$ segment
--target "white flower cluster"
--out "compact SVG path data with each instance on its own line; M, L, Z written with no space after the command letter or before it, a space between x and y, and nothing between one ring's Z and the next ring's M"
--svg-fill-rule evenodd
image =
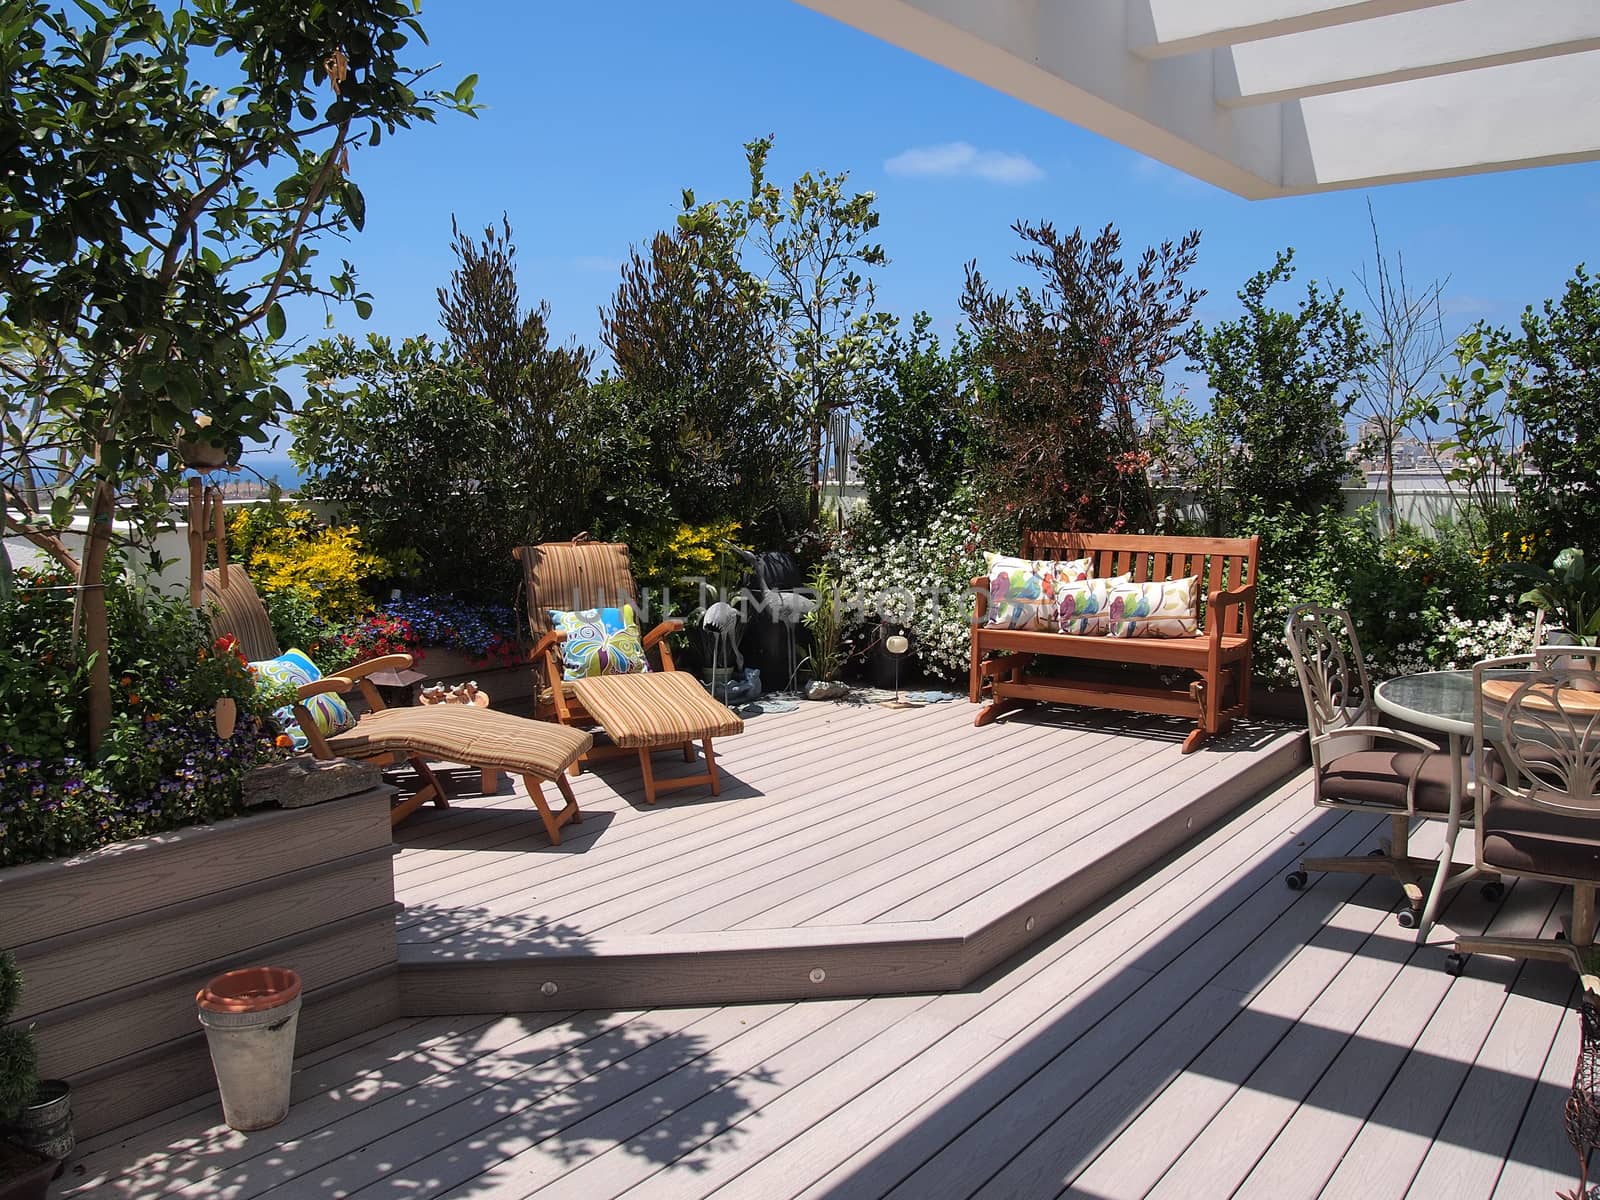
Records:
M1393 668L1398 675L1433 670L1465 670L1481 660L1525 653L1532 649L1533 618L1525 612L1514 609L1494 618L1474 620L1457 616L1453 610L1447 611L1440 626L1423 636L1396 646Z
M954 502L940 511L925 528L895 539L869 537L833 552L848 633L859 643L870 637L881 622L903 626L911 632L924 671L953 681L966 676L970 660L970 624L973 608L971 579L985 572L986 565L971 511Z

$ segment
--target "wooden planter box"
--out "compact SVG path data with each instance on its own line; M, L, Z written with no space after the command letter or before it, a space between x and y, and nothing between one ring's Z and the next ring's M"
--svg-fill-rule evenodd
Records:
M79 857L0 870L0 937L14 952L25 977L16 1022L35 1026L41 1076L65 1078L73 1085L76 1133L81 1139L215 1090L215 1081L193 1001L197 989L223 970L249 965L283 965L300 973L305 991L296 1052L310 1051L398 1017L394 886L388 788L377 788L308 808L263 810L238 818L110 846Z

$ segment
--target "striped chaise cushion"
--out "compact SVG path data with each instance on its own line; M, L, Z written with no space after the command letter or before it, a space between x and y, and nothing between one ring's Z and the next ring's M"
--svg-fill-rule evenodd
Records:
M326 739L330 749L337 756L363 757L388 752L426 757L554 780L592 747L593 738L588 733L565 726L462 705L433 705L379 710L364 715L353 729Z
M594 677L572 681L579 700L619 748L646 748L674 746L697 739L729 736L743 732L744 722L734 712L711 697L688 672L670 671L656 673Z

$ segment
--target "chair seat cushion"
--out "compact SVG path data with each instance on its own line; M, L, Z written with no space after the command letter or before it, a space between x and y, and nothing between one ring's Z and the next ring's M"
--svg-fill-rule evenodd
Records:
M1319 776L1319 795L1326 802L1405 811L1407 783L1424 751L1388 747L1344 753L1325 762ZM1440 752L1428 756L1416 783L1415 810L1441 816L1448 813L1451 771L1451 761L1448 753Z
M592 735L570 727L462 705L436 705L421 707L384 709L368 713L349 731L327 739L330 750L337 756L362 757L391 752L497 769L553 781L592 747Z
M728 736L743 732L744 723L733 711L710 696L688 672L673 671L639 675L602 676L574 681L577 699L605 731L615 745L626 748L650 748L679 745L699 738Z
M1555 811L1515 797L1495 795L1486 800L1481 838L1481 854L1485 865L1508 873L1542 875L1600 883L1600 821Z

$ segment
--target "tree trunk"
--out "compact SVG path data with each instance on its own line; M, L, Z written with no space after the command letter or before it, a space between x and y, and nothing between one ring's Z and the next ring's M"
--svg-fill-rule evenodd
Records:
M111 711L108 614L103 579L106 560L111 547L115 494L110 484L103 482L96 487L90 507L89 524L79 578L84 626L85 647L90 658L89 697L89 741L91 754L97 753L109 728Z
M808 454L809 452L808 473L810 485L810 496L808 504L808 526L815 529L820 520L820 503L822 488L822 465L821 460L823 424L827 416L816 411L810 424Z

